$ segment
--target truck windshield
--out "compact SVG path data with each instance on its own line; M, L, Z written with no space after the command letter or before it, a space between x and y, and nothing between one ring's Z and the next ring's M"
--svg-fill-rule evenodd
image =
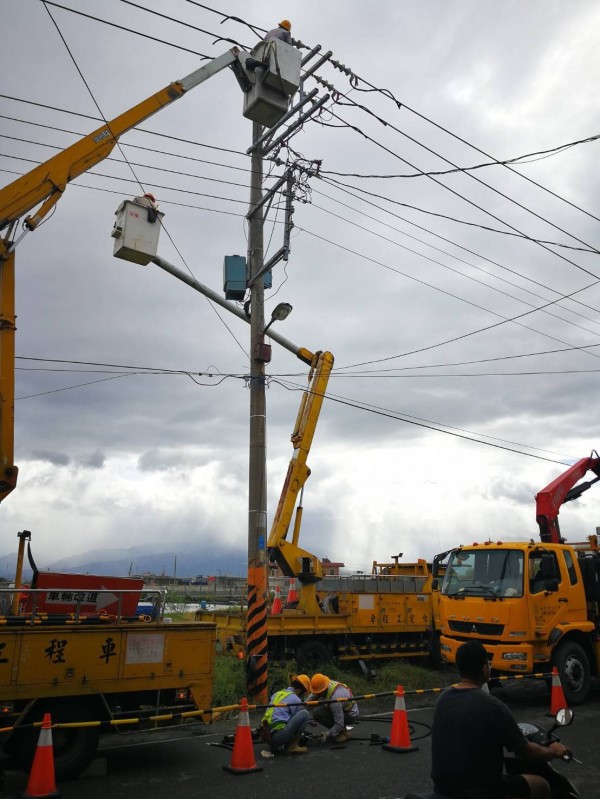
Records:
M477 596L499 599L523 596L523 553L515 550L497 549L479 549L475 550L456 550L451 554L442 585L441 594L451 597Z

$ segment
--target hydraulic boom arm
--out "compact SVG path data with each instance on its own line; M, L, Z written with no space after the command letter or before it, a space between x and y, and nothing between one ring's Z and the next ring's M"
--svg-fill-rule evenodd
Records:
M333 355L329 352L318 352L312 356L307 388L303 394L296 422L291 439L294 448L268 541L269 557L271 562L276 562L285 575L298 578L302 585L313 584L322 578L322 565L318 558L298 546L301 516L301 507L298 508L291 541L287 537L295 505L307 479L310 475L307 460L334 361Z
M558 516L562 504L578 498L595 483L600 480L600 458L594 450L590 457L581 459L543 489L536 496L536 519L540 529L541 540L545 543L561 543L565 540L561 538ZM588 481L575 485L588 471L592 471L596 477Z
M230 65L243 91L247 91L251 86L243 65L248 55L235 47L187 76L170 84L119 116L99 128L0 190L0 231L6 230L0 237L0 502L16 487L18 470L14 463L14 374L15 298L14 249L20 238L15 242L13 236L18 220L41 203L33 215L26 216L23 223L25 231L35 230L59 200L69 182L92 168L108 156L122 135L182 96L188 91Z
M243 78L239 48L232 49L185 77L170 84L69 147L7 186L0 190L0 231L30 211L39 203L43 203L36 213L26 218L24 224L30 230L35 229L59 200L68 183L93 167L108 156L121 136L193 88L228 66L236 66L236 76Z

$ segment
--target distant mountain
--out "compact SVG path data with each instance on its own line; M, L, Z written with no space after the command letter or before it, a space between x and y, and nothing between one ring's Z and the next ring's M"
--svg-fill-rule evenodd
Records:
M68 573L84 573L117 576L140 575L146 573L173 576L175 568L178 577L194 577L199 574L208 575L218 574L240 576L245 570L246 552L241 550L217 551L196 550L159 552L152 551L140 546L126 549L109 548L93 550L57 560L50 563L40 560L33 555L38 571L52 571ZM16 565L16 553L0 557L0 576L11 580L14 576ZM32 571L26 559L23 574L25 581L31 577Z

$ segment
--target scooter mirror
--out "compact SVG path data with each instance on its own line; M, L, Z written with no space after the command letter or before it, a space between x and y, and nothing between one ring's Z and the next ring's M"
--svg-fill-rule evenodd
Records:
M556 715L556 724L559 726L567 726L571 724L574 719L574 713L571 709L567 708L561 708Z

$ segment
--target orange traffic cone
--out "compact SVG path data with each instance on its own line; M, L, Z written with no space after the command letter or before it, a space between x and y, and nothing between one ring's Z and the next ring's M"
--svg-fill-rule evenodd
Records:
M555 666L552 670L551 701L550 711L548 715L554 717L559 710L564 708L568 708L568 706L562 687L557 667Z
M21 799L50 799L62 795L56 789L51 724L51 715L47 712L43 718L42 725L25 793L21 794Z
M289 605L292 603L297 603L299 598L296 588L296 582L293 577L290 581L289 589L286 601L286 604Z
M404 688L399 684L395 692L396 697L389 743L384 744L381 748L398 753L405 753L417 750L419 748L411 745L404 696Z
M271 614L282 614L282 604L280 588L278 584L275 589L275 595L272 606L271 610Z
M252 732L250 726L247 704L247 700L245 697L241 699L241 705L238 723L236 730L232 755L230 766L224 765L224 769L234 774L242 774L254 772L262 770L262 765L257 765L255 760L252 737Z

